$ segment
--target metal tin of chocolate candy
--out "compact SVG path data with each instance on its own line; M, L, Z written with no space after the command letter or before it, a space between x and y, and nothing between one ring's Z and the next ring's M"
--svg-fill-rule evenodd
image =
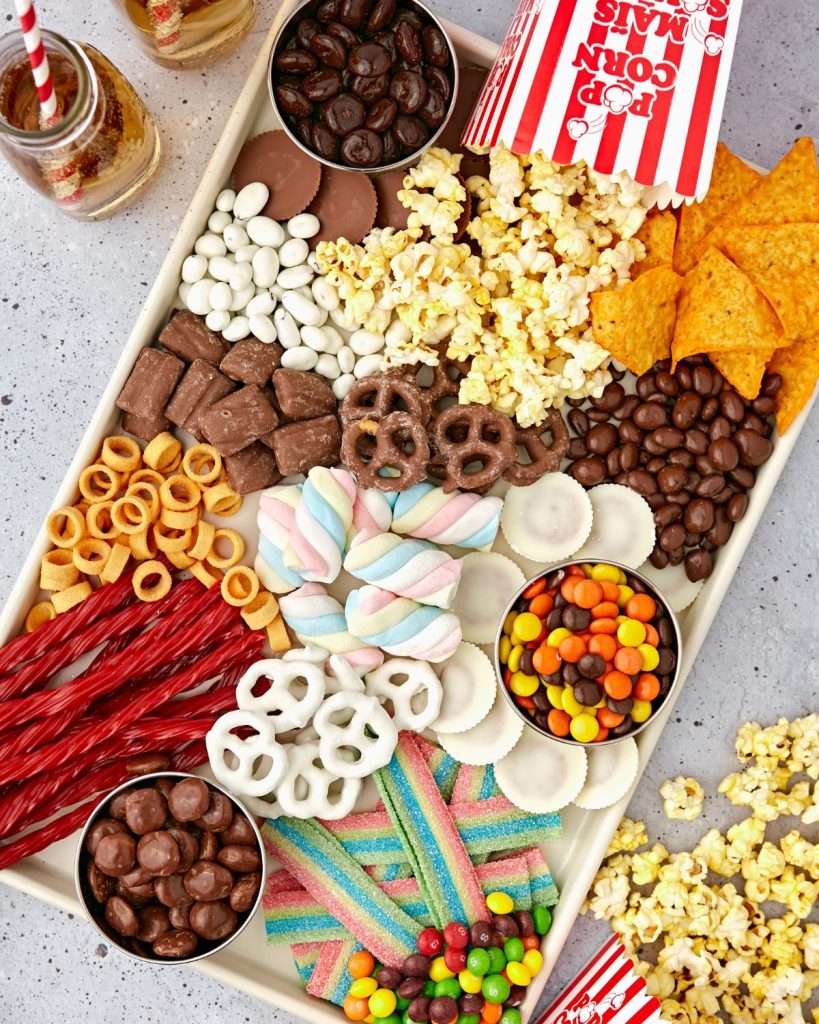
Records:
M304 0L283 24L275 39L270 53L267 80L270 99L277 118L283 130L296 146L326 166L350 172L357 172L375 175L390 170L400 170L415 164L425 151L434 146L444 131L455 107L459 83L459 73L457 52L444 23L426 6L418 0L400 0L401 8L416 12L443 36L451 58L449 69L451 73L451 91L442 121L425 142L411 153L393 162L375 164L371 166L356 166L327 158L306 144L293 129L279 103L274 82L276 58L284 48L284 41L290 38L296 25L304 19L314 14L321 5L321 0Z
M669 603L655 585L643 575L630 567L610 559L598 560L621 570L640 582L648 593L666 613L673 629L673 652L675 656L675 664L671 674L671 680L664 695L655 699L651 716L624 734L597 742L581 743L573 738L557 736L543 728L518 705L509 689L503 684L503 671L500 660L499 648L503 632L503 625L509 612L513 610L527 588L537 580L560 570L583 564L580 560L570 559L550 566L526 581L507 604L499 623L494 645L493 662L499 683L499 689L516 714L523 720L526 725L554 742L591 749L615 744L627 738L635 737L654 721L659 711L674 704L680 681L680 670L683 646L679 622Z
M146 943L140 944L148 950L147 954L138 947L135 941L117 933L107 922L103 905L94 902L85 877L91 858L86 848L86 839L94 824L102 817L114 798L124 791L167 780L173 784L189 779L199 779L199 776L184 772L162 771L143 775L136 775L104 796L91 813L78 839L74 865L74 880L78 898L89 921L106 941L126 955L141 962L159 965L189 964L206 958L228 946L243 932L260 906L265 884L265 855L263 841L255 819L236 797L210 778L202 779L212 791L227 798L233 806L234 812L242 814L247 820L255 838L261 863L259 870L260 877L258 891L249 909L239 913L240 921L235 930L223 939L205 940L191 956L163 957L153 954Z

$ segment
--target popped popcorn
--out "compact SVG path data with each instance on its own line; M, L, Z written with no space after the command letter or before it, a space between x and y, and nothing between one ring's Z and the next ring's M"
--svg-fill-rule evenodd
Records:
M489 179L478 176L467 179L473 214L466 231L481 252L475 256L467 243L452 244L468 197L458 174L461 156L439 148L429 149L408 173L398 197L410 211L407 230L375 229L357 247L344 240L321 243L317 251L323 272L339 292L347 314L369 330L384 331L395 316L411 331L410 337L395 335L385 348L383 369L419 362L434 365L439 357L433 346L448 338L447 357L471 363L459 390L459 402L491 405L525 427L541 423L547 408L560 406L566 398L598 397L611 379L608 353L593 340L588 316L591 292L627 282L632 264L645 257L645 247L635 236L646 215L642 189L625 174L601 175L582 164L562 168L539 155L517 156L502 146L491 149Z
M665 780L660 787L660 794L663 798L663 809L667 818L672 819L691 821L698 817L702 811L705 794L703 788L695 778L678 776L673 780Z
M736 745L737 755L748 767L727 777L720 788L735 805L750 807L751 814L722 833L710 828L691 852L670 853L662 844L634 853L649 842L643 823L623 819L584 908L608 918L631 954L639 954L638 973L646 979L647 990L661 1000L663 1019L696 1024L728 1019L732 1024L766 1024L803 1021L803 1006L819 988L819 924L806 920L819 898L819 847L793 830L775 842L766 837L768 823L785 814L798 815L819 802L810 781L792 781L795 774L804 773L814 780L817 715L789 722L784 719L765 729L753 722L740 728ZM675 806L690 781L681 777L664 783L660 793ZM770 900L785 907L781 917L767 917L760 905ZM659 943L655 964L646 961L644 945ZM711 885L709 871L730 880ZM630 887L623 906L624 881ZM819 1024L819 1014L812 1010L813 1024Z

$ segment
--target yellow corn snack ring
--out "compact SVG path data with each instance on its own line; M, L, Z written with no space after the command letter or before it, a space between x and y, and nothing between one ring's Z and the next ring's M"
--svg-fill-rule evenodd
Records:
M79 569L75 564L73 555L77 548L70 550L58 548L45 554L41 561L39 584L41 589L52 591L62 591L74 585L79 579Z
M215 530L212 547L208 557L208 561L210 565L220 569L226 569L235 565L240 561L244 554L245 548L244 540L234 529L221 528ZM217 549L221 540L229 541L232 551L226 556L220 555Z
M170 590L172 583L170 574L163 564L155 560L150 560L139 565L133 574L132 583L134 591L138 599L144 602L155 602L164 597Z
M111 518L114 525L124 534L132 534L137 533L149 526L151 521L150 508L142 498L133 493L127 494L114 502L111 509Z
M131 555L131 550L128 545L116 542L111 547L111 551L103 569L99 574L100 581L107 583L113 583L118 579L126 567Z
M215 527L210 523L205 520L200 519L193 533L193 543L187 552L191 559L197 561L201 561L207 558L211 551L213 546L215 534Z
M162 432L149 442L143 452L143 461L150 468L164 474L171 473L179 466L182 456L182 447L180 442L168 432Z
M56 618L57 614L52 603L48 600L39 602L32 607L28 613L25 620L25 629L28 634L32 632L52 619Z
M213 483L219 479L222 471L222 457L212 446L205 444L198 444L187 451L182 460L182 470L192 480L202 487Z
M93 504L112 500L120 489L120 478L118 473L111 468L101 463L96 463L83 470L79 479L79 489L81 494L89 503Z
M158 487L146 480L142 480L135 483L129 481L126 491L125 497L131 496L135 496L142 500L148 508L150 523L156 522L159 518L161 510L161 505Z
M159 489L164 481L162 474L153 469L147 468L142 468L131 474L129 478L129 488L137 484L147 483L154 487L158 493Z
M102 463L119 473L131 473L141 465L141 451L137 442L126 436L116 435L107 437L103 443L100 459Z
M86 520L87 532L93 537L104 540L112 540L121 535L121 531L113 521L111 514L113 502L109 500L91 505L86 514Z
M203 502L207 511L220 515L232 515L241 506L241 497L223 480L211 487L205 488L202 493ZM237 508L237 499L240 504Z
M167 478L160 488L160 499L163 507L176 511L188 511L196 508L200 501L201 491L198 484L181 474L175 474Z
M53 593L51 598L53 606L58 614L62 614L79 604L92 594L92 589L88 581L82 581L65 590Z
M161 524L169 528L184 530L191 530L196 526L199 521L199 511L196 507L185 511L178 511L163 507L160 514L159 520Z
M178 552L185 552L190 545L192 532L189 528L183 530L167 527L161 521L153 526L153 535L157 549L165 553Z
M234 607L244 607L254 600L259 591L260 582L255 572L247 566L241 565L235 565L227 570L221 582L221 593L225 602Z
M54 511L49 514L46 525L47 534L52 544L59 548L70 548L86 535L87 530L86 519L80 509L72 507L64 507Z
M74 565L86 575L99 575L104 568L110 555L111 547L106 541L96 538L89 537L82 540L72 551Z
M157 552L157 547L152 528L141 531L136 534L127 535L126 539L131 552L138 561L142 561L154 558Z
M197 561L186 552L167 552L166 556L169 562L177 569L186 569L193 565Z
M202 583L208 589L220 583L223 574L218 569L214 569L208 565L203 561L196 561L188 568L192 575Z
M281 615L277 615L275 619L266 627L268 643L273 653L278 653L286 651L290 649L292 645L283 619Z
M241 616L250 629L257 630L263 629L270 625L279 613L279 603L271 593L261 590L253 600L242 608Z

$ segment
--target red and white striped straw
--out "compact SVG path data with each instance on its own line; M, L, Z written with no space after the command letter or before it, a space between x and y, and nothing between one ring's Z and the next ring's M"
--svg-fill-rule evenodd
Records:
M57 101L48 60L40 32L32 0L14 0L23 35L25 47L27 52L39 98L42 123L47 126L57 113Z

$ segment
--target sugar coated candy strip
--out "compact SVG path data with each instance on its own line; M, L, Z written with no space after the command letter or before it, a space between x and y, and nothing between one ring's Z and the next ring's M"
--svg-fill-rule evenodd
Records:
M405 957L413 952L420 927L385 896L379 887L350 856L330 833L315 821L281 818L267 821L262 829L267 849L324 906L382 963L391 966L398 966Z
M303 985L307 986L320 954L323 943L317 942L298 942L291 945L291 951L293 955L295 965Z
M486 919L488 912L473 866L427 764L411 733L402 732L393 757L388 765L374 773L374 780L424 892L437 923L441 927L454 920L469 923Z
M544 906L549 907L557 904L559 897L559 892L550 872L542 851L536 846L523 851L523 855L527 863L533 906Z
M323 944L307 986L308 994L342 1006L353 980L346 969L350 956L364 948L352 938L332 941Z
M445 802L450 802L461 765L437 744L430 742L420 735L416 735L415 742L428 764L442 797Z

